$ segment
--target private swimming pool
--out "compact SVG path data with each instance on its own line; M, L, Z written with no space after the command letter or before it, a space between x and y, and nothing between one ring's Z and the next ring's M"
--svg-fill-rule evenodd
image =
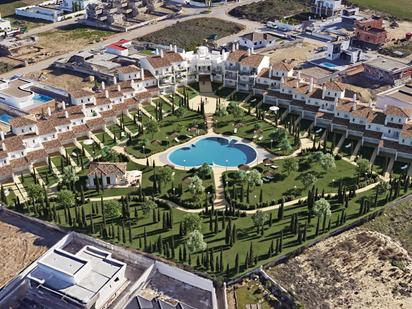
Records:
M10 121L10 120L14 118L14 117L6 113L4 113L0 115L0 121L8 124Z
M322 62L321 65L328 68L334 69L338 66L334 64L329 62Z
M172 163L176 165L188 167L196 167L206 163L223 167L236 167L242 164L247 164L252 162L257 158L257 153L255 149L243 143L241 143L234 139L229 139L222 137L206 137L198 140L192 144L183 146L169 153L168 160Z
M37 93L33 96L33 100L41 103L46 103L52 100L52 98L46 95L38 94Z

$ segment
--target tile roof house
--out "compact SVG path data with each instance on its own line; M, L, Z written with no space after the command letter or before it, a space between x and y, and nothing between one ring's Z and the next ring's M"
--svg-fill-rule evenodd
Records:
M87 174L88 178L87 185L90 188L96 188L96 181L99 181L100 186L107 187L117 187L124 186L137 185L141 183L142 172L137 170L131 171L127 171L127 163L119 162L115 163L109 162L92 162L89 166L88 172Z

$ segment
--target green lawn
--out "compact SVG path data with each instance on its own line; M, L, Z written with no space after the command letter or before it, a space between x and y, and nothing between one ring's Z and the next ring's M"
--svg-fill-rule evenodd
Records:
M215 132L219 134L234 135L251 140L260 146L265 148L270 151L274 153L281 153L277 146L276 141L271 142L270 133L274 131L275 127L267 122L262 120L258 120L253 116L245 114L239 121L239 126L236 134L234 133L235 125L234 127L235 121L232 115L228 113L228 115L219 117L215 115L214 118L216 122L217 119L217 124L215 127ZM289 141L292 149L289 153L293 152L294 148L294 138L289 135Z
M114 146L115 144L114 140L105 132L103 130L102 132L94 133L95 135L105 146L110 147Z
M132 138L132 143L125 148L127 152L139 158L143 158L164 150L178 143L174 138L172 134L176 133L179 143L188 140L189 136L194 136L197 132L190 132L187 130L197 124L200 127L199 134L204 134L204 119L196 112L190 111L186 111L183 117L179 118L174 115L169 115L159 122L159 131L153 134L146 132L142 135ZM148 142L145 146L144 154L143 152L142 140L143 141L147 139ZM145 117L143 117L143 124L145 121Z
M240 273L246 271L244 264L245 257L252 243L254 254L257 258L257 264L252 267L264 264L273 258L267 255L272 242L279 238L283 230L283 247L282 254L288 253L305 244L298 241L296 235L289 229L292 215L297 214L299 223L302 228L307 221L307 209L306 205L285 207L283 219L277 220L277 210L267 212L268 216L272 215L272 222L266 220L264 235L258 235L251 216L226 216L224 220L222 216L218 216L218 231L212 232L209 227L209 215L202 216L202 230L209 249L215 252L214 257L219 256L219 252L223 249L223 265L229 264L229 276L234 276L234 263L236 254L239 254L240 268ZM162 206L158 206L160 221L156 222L158 214L155 210L156 221L153 220L153 212L143 216L142 206L140 202L130 201L130 219L126 219L126 239L122 241L117 241L117 226L121 226L121 220L117 218L107 218L107 224L114 227L115 236L106 238L108 242L119 243L131 248L143 249L143 240L145 230L147 237L147 251L151 251L150 244L157 243L161 234L161 241L170 245L173 237L176 248L175 252L176 260L178 259L178 250L183 248L184 238L179 236L179 226L186 213L172 208L173 229L164 228L162 223L163 213L169 213L168 209ZM346 209L336 200L331 200L331 206L332 214L330 218L331 223L330 232L341 226L337 221L344 209L346 214L346 224L350 224L361 217L369 215L359 213L361 199L374 200L375 190L371 190L351 198ZM225 243L225 230L223 221L227 227L230 218L232 226L237 225L237 240L232 247ZM307 242L317 237L315 233L317 222L316 218L312 218L307 227ZM91 202L84 205L87 221L87 227L77 227L74 229L91 234L89 219L91 211ZM94 215L94 224L95 232L93 236L100 237L98 226L102 221L101 213ZM379 198L377 207L371 207L370 213L380 208L385 204L384 193ZM68 224L64 221L63 209L57 210L62 225L68 228ZM202 267L195 267L202 271L207 271L216 275L225 275L225 272L207 270ZM320 223L320 235L327 233L328 219L325 226L325 230L322 229L322 219ZM128 230L129 221L130 222L132 235L132 242L129 241ZM191 264L194 265L198 255L194 252L191 257ZM72 217L75 218L75 210L71 207ZM165 256L156 250L153 254ZM135 207L138 217L135 219ZM214 218L212 222L214 227Z
M44 166L36 168L37 172L39 175L43 180L47 186L50 186L58 182L59 179L50 171L48 166Z
M410 0L395 0L391 1L379 0L350 0L350 2L359 6L363 8L366 8L378 11L401 19L412 20L412 13L411 4Z
M267 171L273 174L274 179L269 182L264 182L262 186L257 186L252 189L250 195L250 205L259 203L261 188L263 192L263 202L271 202L275 204L283 197L289 196L293 198L306 197L307 193L310 188L305 188L300 179L301 173L311 173L317 177L317 181L315 185L320 191L325 190L325 193L337 193L340 181L345 186L356 185L356 167L353 165L343 160L335 160L336 168L326 171L321 167L319 163L309 163L308 155L296 158L299 160L299 171L287 175L283 170L284 160L275 160L273 164L279 167L276 169L261 164L256 167L264 176ZM228 192L230 192L234 181L233 172L227 172L229 185Z
M134 120L125 115L124 114L123 118L119 118L122 124L123 123L126 128L130 130L133 134L138 132L139 128L137 124L134 121Z

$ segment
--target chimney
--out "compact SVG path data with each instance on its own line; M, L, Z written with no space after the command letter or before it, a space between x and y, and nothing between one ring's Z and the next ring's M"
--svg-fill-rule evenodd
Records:
M236 48L238 51L239 47L239 42L236 42Z
M162 49L160 51L160 57L163 58L164 57L164 53Z
M65 101L62 101L62 109L65 110L66 108L66 106Z
M3 141L5 137L4 136L4 132L2 131L0 131L0 139Z
M177 45L174 45L174 52L177 53Z
M86 104L84 103L82 103L82 110L85 115L86 113Z
M141 79L144 80L144 70L145 69L141 68Z
M234 52L236 48L235 43L233 43L232 46L232 52Z
M105 89L105 83L103 80L101 83L101 87L104 91Z
M117 79L116 75L113 79L114 84L116 85L117 83Z
M69 114L67 110L65 112L65 118L69 118Z
M284 77L282 76L280 80L280 85L283 85L284 83Z
M322 88L322 99L324 99L326 95L326 88L325 83Z
M357 96L355 92L353 95L353 101L355 104L357 100Z
M156 48L155 53L157 55L159 55L159 50L160 49Z
M299 79L296 79L295 86L298 90L299 87Z
M3 151L7 151L4 141L3 143L2 141L1 146L2 144L2 149ZM3 134L4 134L4 133L3 132Z
M50 116L51 116L51 110L50 105L47 109L47 115Z
M301 73L299 70L297 73L297 77L300 81L301 79Z
M120 84L117 84L117 91L120 92L121 92L121 88Z
M272 78L272 71L273 67L271 64L269 67L269 78Z
M251 54L254 54L254 47L252 47L251 50Z
M249 47L247 52L248 56L252 55L251 54L251 49Z
M105 93L105 97L108 98L109 98L109 92L106 88Z
M309 89L309 93L312 93L313 91L314 84L314 80L312 76L310 79Z
M174 49L173 45L171 43L169 46L170 51L173 51Z

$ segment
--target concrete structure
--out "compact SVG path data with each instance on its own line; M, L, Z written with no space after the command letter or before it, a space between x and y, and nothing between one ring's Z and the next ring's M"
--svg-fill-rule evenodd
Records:
M350 40L339 40L338 40L325 43L327 44L326 59L333 61L340 60L352 64L359 62L363 59L362 49L351 47L350 44Z
M1 14L0 16L0 31L2 31L6 32L11 30L11 25L10 21L5 19L1 18Z
M0 80L0 102L8 105L18 110L27 111L37 107L43 105L50 103L53 99L44 95L40 95L35 92L36 86L40 86L40 83L26 79L19 78L14 80Z
M376 101L376 106L379 108L384 109L388 106L392 105L403 109L412 110L412 84L410 83L408 84L402 85L388 90L378 94Z
M127 171L127 163L120 162L116 163L106 162L93 162L89 165L87 185L90 188L96 188L96 182L99 181L100 185L105 188L116 187L121 187L138 186L141 184L142 176L142 172L137 170Z
M354 38L359 44L369 46L378 47L382 45L387 42L388 38L388 34L383 25L383 18L375 16L369 19L361 20L356 21L355 26L355 34Z
M277 39L277 37L269 32L257 32L255 31L241 36L238 41L240 46L246 49L257 49L269 47L275 43Z
M316 15L324 17L339 16L341 12L343 7L342 2L341 0L313 0L313 3L311 7L311 12Z
M411 79L412 73L412 64L407 64L401 61L390 58L380 56L376 58L371 60L364 63L364 71L367 77L374 80L377 80L390 85L398 85L403 83Z
M0 308L48 308L52 309L105 308L115 309L126 308L177 308L218 309L218 302L216 290L212 281L155 259L121 247L115 246L82 234L71 232L65 236L36 261L30 265L0 291ZM145 299L145 305L154 303L155 307L140 306L139 300ZM41 226L42 222L37 220L36 223Z

